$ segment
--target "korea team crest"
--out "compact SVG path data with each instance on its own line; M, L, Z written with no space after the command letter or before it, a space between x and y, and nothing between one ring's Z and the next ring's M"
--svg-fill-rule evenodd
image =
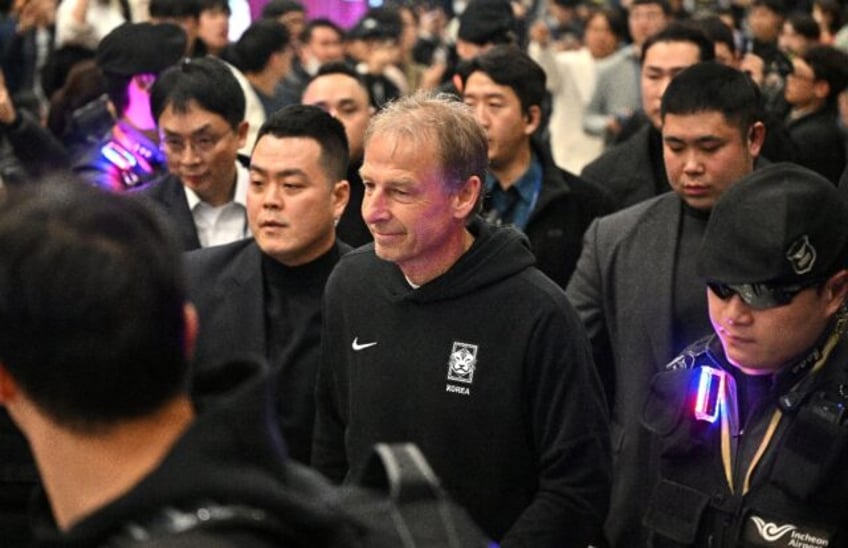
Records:
M449 359L449 367L447 377L448 381L460 382L470 384L473 382L473 378L477 362L477 356L478 346L473 344L458 342L454 342Z

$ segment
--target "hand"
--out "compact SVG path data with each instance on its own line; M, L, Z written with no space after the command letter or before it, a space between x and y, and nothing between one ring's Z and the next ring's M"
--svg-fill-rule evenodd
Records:
M0 73L0 124L7 125L12 125L17 118L17 114L5 83L5 79Z
M758 87L762 87L764 80L764 72L765 66L762 58L752 53L746 53L743 58L740 64L740 70L748 74L757 85Z

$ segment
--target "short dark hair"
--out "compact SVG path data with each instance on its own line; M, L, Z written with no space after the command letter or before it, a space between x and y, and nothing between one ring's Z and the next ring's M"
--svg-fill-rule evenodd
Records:
M737 125L742 135L746 136L752 125L763 119L763 113L759 89L747 74L728 66L712 62L702 62L689 67L682 71L671 80L662 98L661 107L661 116L664 121L666 114L685 115L707 112L720 112L729 123Z
M367 89L367 86L361 74L353 67L349 63L342 61L333 61L322 65L321 65L315 75L309 80L311 81L321 76L335 74L343 74L357 80L363 87Z
M517 47L508 45L498 45L468 61L462 72L463 86L471 74L478 71L483 72L497 84L511 88L519 98L523 111L527 112L531 106L541 106L545 96L546 76L544 70L524 52Z
M247 73L260 72L266 67L272 55L282 50L289 44L290 38L289 31L285 26L274 19L261 19L248 27L239 39L232 47L230 54L233 62L241 71Z
M674 22L650 37L646 40L642 48L640 63L644 63L647 53L651 47L658 43L677 42L687 42L691 43L697 47L699 51L699 61L712 61L715 57L715 52L714 45L704 32L690 24Z
M809 48L800 58L810 66L817 80L823 80L827 82L830 88L826 101L829 106L835 106L838 95L848 87L848 54L832 46L819 45Z
M701 30L705 35L714 45L718 43L725 44L731 52L735 55L737 52L736 42L732 31L718 15L710 14L697 16L692 19L690 25Z
M821 29L815 19L809 13L800 13L796 12L791 14L786 18L785 23L789 23L794 30L794 31L808 40L817 41L820 39L821 33Z
M621 7L615 6L605 6L592 9L585 20L587 24L594 18L599 16L604 18L609 26L612 34L622 41L628 38L629 32L625 12Z
M345 179L347 175L349 158L348 143L344 126L334 117L320 108L314 106L297 104L285 107L272 114L259 129L256 140L257 144L266 134L278 138L300 137L314 139L321 146L321 162L327 176L334 182Z
M213 57L206 57L197 59L186 59L177 66L168 69L159 76L151 91L151 110L157 122L169 104L175 112L186 112L191 101L196 101L201 108L222 116L235 131L245 117L245 96L235 77L224 62Z
M324 28L329 28L336 32L339 38L343 40L345 36L344 30L331 20L326 18L316 18L309 21L305 26L299 38L301 43L310 43L314 29L323 27Z
M646 5L655 4L661 7L662 10L666 16L671 16L671 6L667 0L633 0L630 6L630 11L635 6L642 5Z
M211 10L220 9L229 15L231 11L228 0L197 0L200 8L200 12Z
M187 390L189 368L186 356L184 309L185 291L178 249L151 209L137 199L100 190L66 177L9 189L6 200L0 203L0 362L32 402L58 423L73 430L88 432L149 414Z
M752 0L749 7L749 12L752 7L764 7L769 10L781 17L785 17L786 13L786 8L784 2L781 0Z
M190 17L197 18L201 10L200 4L198 0L150 0L149 7L149 16L156 18L177 18Z
M294 0L270 0L263 8L261 12L261 17L264 19L274 19L291 12L305 12L304 6L300 3Z

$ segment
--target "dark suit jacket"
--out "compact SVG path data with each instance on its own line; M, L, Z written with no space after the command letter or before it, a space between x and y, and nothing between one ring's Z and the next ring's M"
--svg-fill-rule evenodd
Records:
M817 172L835 184L837 184L842 173L846 166L846 147L844 139L837 125L836 114L828 109L823 109L788 122L786 126L792 141L796 149L795 162Z
M184 254L190 299L197 309L200 322L200 329L193 361L195 378L202 377L215 371L222 362L241 356L255 356L264 359L268 356L262 253L253 238L197 250ZM277 378L278 410L284 436L292 456L303 463L308 461L314 417L314 396L315 378L318 368L321 322L321 300L326 277L315 281L320 290L314 295L303 295L304 300L312 299L309 312L294 325L292 345L282 363L271 364ZM340 255L351 249L348 245L336 242L337 249ZM195 397L203 397L202 391L195 390Z
M653 458L649 434L641 428L640 419L650 380L654 374L673 358L672 323L673 319L672 296L675 256L683 204L676 193L667 193L593 222L587 231L581 256L566 293L583 321L592 342L599 371L612 397L611 429L614 470L610 514L606 526L607 534L614 546L637 546L641 528L641 509L653 486ZM704 314L708 313L704 297Z
M201 247L193 217L187 201L182 183L177 175L169 173L134 194L140 197L150 201L162 216L172 232L177 243L183 251L190 251Z
M654 167L655 163L650 146L651 132L655 130L651 124L647 124L625 141L604 152L601 156L583 168L581 175L584 179L595 182L607 190L611 196L615 210L619 210L657 195L657 188L667 188L665 172L656 173ZM663 165L660 156L658 165ZM660 148L659 155L663 154Z

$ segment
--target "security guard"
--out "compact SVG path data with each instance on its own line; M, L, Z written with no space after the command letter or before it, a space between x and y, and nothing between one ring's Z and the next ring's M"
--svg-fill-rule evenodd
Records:
M167 172L165 157L158 145L157 128L149 107L149 92L158 74L184 57L187 41L186 35L181 27L172 24L128 23L116 28L101 41L96 52L96 61L103 74L108 98L108 109L118 118L105 135L89 134L86 143L78 148L83 151L74 162L74 171L88 182L106 189L117 191L139 187ZM104 112L93 113L89 118L98 119L108 115L106 101L88 107Z
M752 546L821 547L848 546L848 346L844 340L848 281L848 203L831 183L813 172L791 164L775 164L753 173L729 189L713 209L698 257L698 273L706 280L709 315L715 334L691 346L654 377L642 422L654 434L661 461L661 478L651 499L644 523L652 531L653 546L744 547Z

